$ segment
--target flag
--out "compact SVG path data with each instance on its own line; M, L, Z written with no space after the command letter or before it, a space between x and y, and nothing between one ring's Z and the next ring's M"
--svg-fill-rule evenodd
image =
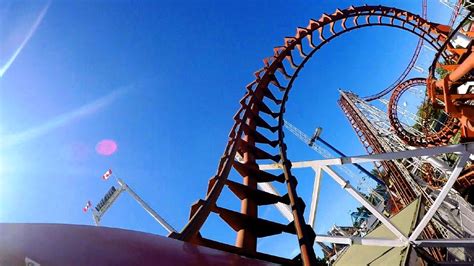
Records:
M90 200L88 201L87 202L84 208L83 207L83 212L87 212L88 210L92 205L91 201Z
M110 168L107 172L106 171L102 177L103 180L108 180L108 178L112 175L112 171Z

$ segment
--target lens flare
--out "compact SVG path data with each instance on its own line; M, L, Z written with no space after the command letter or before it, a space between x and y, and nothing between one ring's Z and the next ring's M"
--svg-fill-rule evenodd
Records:
M101 155L105 156L109 156L115 153L116 152L118 147L116 142L114 140L108 139L104 139L97 143L96 148L96 152Z

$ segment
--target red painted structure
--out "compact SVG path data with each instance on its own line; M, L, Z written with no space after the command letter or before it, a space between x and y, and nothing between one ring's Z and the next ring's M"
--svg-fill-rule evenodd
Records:
M242 257L235 254L200 246L153 234L120 229L101 227L78 225L50 224L0 224L0 265L25 265L25 257L37 263L50 266L59 265L135 265L139 266L154 265L172 266L179 265L239 265L268 266L276 264Z

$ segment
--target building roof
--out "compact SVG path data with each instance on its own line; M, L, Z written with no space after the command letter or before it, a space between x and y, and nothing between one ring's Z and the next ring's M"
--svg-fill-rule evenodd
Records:
M394 247L374 246L370 246L354 244L347 249L333 264L339 266L346 265L404 265L408 247ZM391 218L390 221L407 237L411 232L416 224L420 203L419 198ZM396 236L382 224L364 237L375 238L396 239Z

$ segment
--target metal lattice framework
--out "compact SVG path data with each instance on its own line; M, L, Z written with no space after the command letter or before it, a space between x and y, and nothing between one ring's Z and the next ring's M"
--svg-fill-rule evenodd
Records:
M345 115L348 119L364 147L369 154L381 154L393 151L389 144L377 134L377 131L355 104L357 100L356 96L352 94L343 92L339 101L339 103ZM400 168L392 161L386 161L375 164L379 170L379 172L390 172L390 179L386 177L385 182L389 187L398 197L393 200L396 205L396 209L400 209L406 206L411 202L418 197L416 192L405 177Z
M348 119L361 142L369 154L385 154L400 151L406 151L408 147L402 147L393 144L396 140L391 136L387 134L381 134L381 128L376 118L367 114L368 109L377 109L369 106L367 102L357 97L355 94L341 91L341 96L339 103L345 115ZM433 202L429 196L416 182L411 174L406 167L408 158L401 160L387 160L374 162L380 173L384 173L384 179L391 196L392 213L395 213L404 208L416 199L421 197L427 206L431 206ZM443 237L442 232L435 225L430 223L425 228L420 236L425 239L430 239ZM437 249L432 248L429 250L431 255L438 260L443 260L442 253ZM417 161L418 158L413 157L408 159ZM378 116L385 116L380 110ZM399 139L399 144L403 144Z
M380 6L366 6L354 7L343 10L337 9L332 15L324 14L317 20L311 20L306 28L297 28L295 36L284 38L284 46L274 47L274 55L264 60L264 67L255 73L256 79L247 86L247 92L240 102L241 106L234 117L235 122L231 130L226 148L219 162L216 174L210 179L207 193L204 199L199 201L192 206L189 221L180 233L171 233L171 237L247 256L280 263L294 263L295 261L257 252L256 239L285 232L297 235L301 253L301 260L306 265L313 265L316 259L313 247L315 236L313 229L306 223L303 215L305 204L296 191L297 181L291 172L292 165L287 156L287 148L284 141L283 120L289 93L299 72L316 51L336 37L353 30L375 26L382 26L400 29L416 35L438 51L443 45L450 27L430 22L417 15L396 8ZM200 234L200 230L211 212L218 214L229 226L237 232L237 238L235 246L225 244L205 238ZM258 205L281 203L290 205L294 220L288 224L282 224L258 218ZM241 212L236 212L217 205L218 198L226 186L241 200ZM287 194L279 196L257 189L258 182L275 182L286 183ZM282 174L276 175L259 169L257 162L264 160L280 163ZM243 179L242 183L231 181L228 176L232 173L238 173ZM234 160L237 153L243 157L242 162ZM270 121L278 120L278 124L272 126ZM448 56L443 53L442 57Z

